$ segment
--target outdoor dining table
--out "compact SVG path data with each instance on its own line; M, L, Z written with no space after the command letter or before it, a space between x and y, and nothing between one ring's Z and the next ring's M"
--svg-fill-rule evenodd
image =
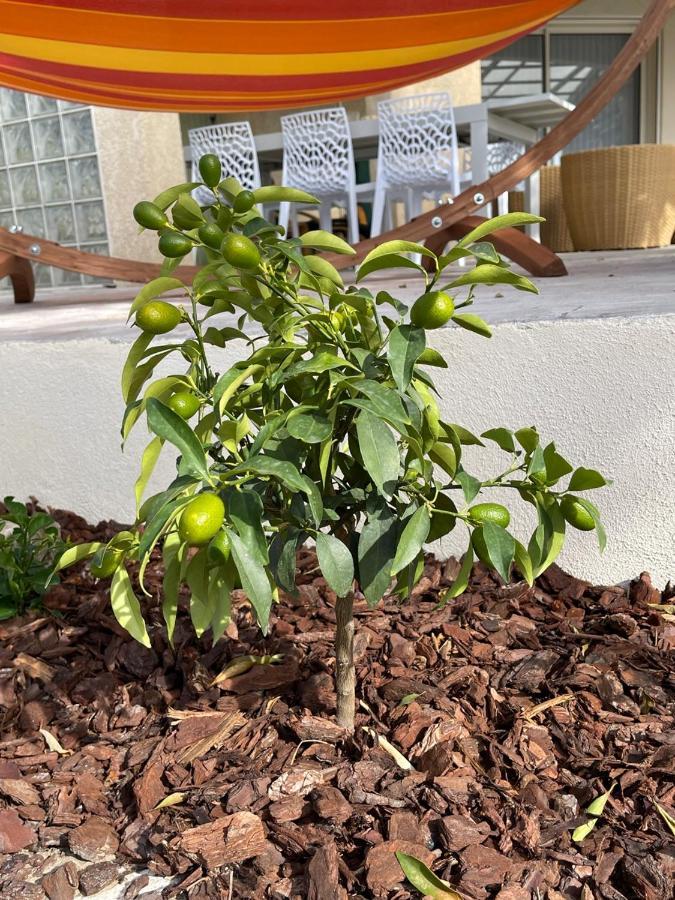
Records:
M531 145L539 139L541 129L555 125L570 111L574 109L574 105L552 93L548 92L512 98L507 98L454 107L455 121L459 139L471 147L471 165L474 183L479 183L488 178L487 147L489 142L500 139ZM350 128L356 161L376 158L379 130L379 122L376 116L350 120ZM281 131L253 135L261 165L265 168L281 165L283 146Z
M518 142L528 146L538 141L541 129L555 125L575 106L552 92L500 99L454 107L455 119L459 138L471 148L471 163L474 183L479 183L488 177L487 162L487 146L489 142L500 139ZM377 155L379 124L376 116L350 120L350 127L356 160L374 159ZM262 167L267 170L281 166L283 151L282 131L254 134L254 141ZM188 163L191 158L189 145L185 150L185 159Z

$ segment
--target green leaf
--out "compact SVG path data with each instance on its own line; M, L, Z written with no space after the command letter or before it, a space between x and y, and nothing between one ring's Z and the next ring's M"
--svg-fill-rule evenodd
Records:
M391 576L395 575L413 561L421 551L428 536L431 522L429 511L426 505L421 505L408 520L400 537L395 557L392 565Z
M170 291L181 288L185 290L185 283L176 277L162 276L152 280L143 286L136 296L130 307L127 320L136 312L152 300ZM152 339L152 334L148 336Z
M476 266L469 271L461 275L450 284L450 288L467 285L487 284L485 285L507 284L519 290L532 293L538 294L539 290L530 280L502 266L489 263L485 263Z
M444 357L436 350L432 348L426 348L420 358L417 359L416 364L421 365L443 368L448 368L448 364Z
M357 282L374 272L386 269L406 268L413 269L424 272L423 266L407 257L396 254L387 254L364 261L359 268L356 278Z
M400 397L396 392L380 383L368 379L355 383L356 389L368 397L371 410L378 416L387 420L395 426L407 426L410 422L410 418L406 412Z
M534 575L532 562L528 553L524 546L517 540L515 542L515 550L514 561L519 571L526 581L531 587L534 582Z
M332 430L331 422L325 415L316 411L300 412L296 414L294 410L287 419L286 427L290 435L308 444L320 443L330 437Z
M392 254L411 253L424 255L435 260L435 254L430 250L421 244L403 240L394 240L381 243L367 254L363 261L362 266L371 261Z
M467 504L472 502L473 499L477 496L480 491L482 486L482 482L462 469L456 473L455 479L461 486Z
M294 202L315 205L320 205L320 200L306 192L295 188L273 185L267 185L255 189L253 192L256 204L260 204L278 202Z
M129 402L128 398L133 381L137 366L143 357L152 340L153 335L143 332L136 339L132 345L128 354L123 368L121 380L122 396L126 404Z
M359 584L370 606L374 606L383 597L391 582L390 571L396 550L398 531L398 515L379 499L370 502L367 512L366 521L358 541Z
M262 524L264 513L263 500L255 490L248 490L244 487L240 490L229 491L226 497L228 516L245 544L251 553L255 554L260 564L264 566L268 563L268 548Z
M543 451L540 445L537 445L531 455L526 470L527 474L534 480L538 482L543 482L546 478L546 466Z
M94 555L97 551L105 545L101 542L90 542L76 545L65 550L60 556L53 570L53 574L59 571Z
M136 513L138 513L141 503L142 497L160 454L164 442L161 437L155 436L148 444L143 451L141 463L141 470L138 479L136 480L135 487Z
M176 532L166 536L162 552L165 571L163 579L163 594L162 613L167 629L167 634L170 645L173 646L173 637L177 615L180 581L180 574L183 560L182 553L185 548Z
M190 602L190 616L197 637L201 636L211 624L213 614L208 591L208 564L206 548L201 548L191 559L186 570L185 577L191 593Z
M112 579L110 593L112 610L118 622L133 638L148 648L152 646L141 611L139 602L133 590L128 572L123 566L116 570Z
M211 625L214 644L220 639L231 620L231 595L234 585L234 576L236 568L231 557L226 564L210 571L208 589L209 605L213 611Z
M313 254L303 257L308 268L316 275L327 278L339 288L344 288L344 283L342 277L335 267L327 260L320 256Z
M442 427L445 429L451 429L456 435L461 444L467 446L471 445L484 446L481 440L475 435L462 426L455 423L450 424L442 423Z
M269 619L273 601L272 589L265 569L258 560L255 550L247 546L237 533L230 529L226 529L231 542L231 551L241 580L242 586L256 614L258 623L264 635L268 633Z
M393 377L401 393L405 392L411 380L415 363L425 349L426 343L425 331L421 328L417 328L411 325L401 325L396 327L390 332L387 356Z
M577 502L582 505L593 518L600 551L603 552L606 546L606 533L602 523L600 513L597 507L585 498L580 497L576 497Z
M474 556L473 548L471 542L469 545L463 557L460 570L455 581L442 596L439 600L439 607L444 607L448 600L461 595L467 588L471 574L473 564Z
M352 255L356 252L353 247L341 238L329 232L318 230L309 230L299 237L303 247L329 252Z
M208 466L203 447L187 423L171 409L156 399L152 398L147 401L147 415L149 427L155 434L174 445L180 451L184 468L195 477L201 480L209 480Z
M561 551L564 541L566 524L557 502L553 500L546 505L539 496L536 501L540 523L533 535L528 546L528 552L532 560L534 570L532 575L536 578L553 563Z
M354 578L354 565L351 553L344 543L332 535L318 532L315 539L318 561L322 572L328 584L338 597L345 597L352 589Z
M452 316L452 321L464 329L485 337L489 338L493 335L490 326L481 318L474 314L467 313L465 314L456 314Z
M397 485L400 466L400 456L398 446L395 438L387 424L382 419L364 410L359 413L356 422L356 429L359 447L364 466L380 493L390 498Z
M264 370L262 365L250 365L242 370L236 367L229 370L219 378L213 390L213 399L214 405L218 407L221 415L223 414L230 400L249 377Z
M513 227L545 221L542 217L522 212L509 213L487 220L463 237L457 244L458 247L467 247L471 244L479 241L486 236L498 230L508 227Z
M675 818L669 814L667 810L657 802L654 801L656 808L671 832L675 837Z
M512 432L508 429L500 427L487 430L480 436L494 442L505 452L515 453L516 448Z
M346 360L332 353L325 351L321 351L309 359L300 361L292 366L286 373L286 379L293 377L299 374L314 374L323 372L342 367L354 369L355 367Z
M320 494L315 484L306 476L300 473L296 466L287 460L281 460L270 456L258 454L253 456L234 467L230 472L249 471L263 475L268 475L278 479L293 491L301 491L307 495L314 520L316 525L320 525L323 514L323 506Z
M523 428L516 431L514 434L516 438L527 453L533 453L539 444L539 435L535 428Z
M453 479L457 473L457 453L452 445L437 442L429 449L429 458Z
M592 818L588 821L575 829L572 835L572 840L579 843L583 841L591 832L597 823L598 819L603 813L607 802L616 785L614 782L608 791L593 800L585 810Z
M413 856L406 854L401 851L396 851L395 855L408 881L424 896L438 900L461 900L460 896L449 883L439 878L420 860Z
M567 489L572 492L589 490L599 488L609 484L603 475L595 470L579 467L574 472L571 478Z
M556 450L554 443L550 443L544 449L543 453L546 471L547 484L555 484L558 480L571 472L573 468L566 459L563 458Z
M490 562L506 583L508 583L510 566L514 559L516 547L514 539L510 533L503 528L491 522L486 522L481 527L482 533Z
M270 566L275 582L284 590L293 595L297 594L296 579L296 560L298 544L302 533L296 527L288 527L278 532L274 537L269 548Z
M155 197L153 203L161 209L165 210L178 199L181 194L191 192L196 188L200 186L201 182L189 182L173 186L165 190Z

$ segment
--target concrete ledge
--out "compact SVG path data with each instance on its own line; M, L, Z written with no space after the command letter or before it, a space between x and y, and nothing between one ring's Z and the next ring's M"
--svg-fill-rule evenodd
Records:
M672 459L675 442L675 315L497 324L491 342L453 328L432 333L430 342L446 355L451 367L436 372L444 416L477 432L496 425L520 426L536 424L544 438L555 440L561 452L575 464L598 467L615 480L613 485L595 494L605 518L609 538L606 553L599 557L592 535L571 534L561 562L578 576L602 582L616 583L649 569L660 586L675 575L675 466ZM92 519L112 517L124 522L133 518L133 490L140 450L147 439L140 424L123 455L118 447L122 409L118 381L129 344L101 336L82 339L26 341L4 340L0 345L2 384L0 447L0 493L24 498L31 494L52 505L68 507ZM466 466L484 474L503 460L499 450L467 453ZM160 485L173 476L173 462L166 452L153 483ZM234 344L213 360L221 372L236 358L241 348ZM524 535L530 509L524 503L514 519L516 533ZM462 542L446 541L443 552L462 550Z

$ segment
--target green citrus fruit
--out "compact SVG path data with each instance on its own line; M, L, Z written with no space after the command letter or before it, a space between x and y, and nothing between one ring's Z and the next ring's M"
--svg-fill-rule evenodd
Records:
M167 405L182 418L186 420L191 419L201 406L199 399L192 393L188 391L179 391L171 396L167 401Z
M162 255L169 258L176 258L184 256L192 250L193 244L191 240L185 235L175 231L168 230L163 232L159 237L158 248Z
M159 300L153 300L144 305L136 314L135 324L144 331L156 335L168 333L178 325L182 317L180 309L167 302Z
M219 158L214 154L207 154L202 156L199 162L199 170L204 183L208 186L212 188L217 186L221 179L222 168Z
M510 522L510 514L507 508L500 504L496 503L480 503L471 507L468 512L469 517L474 523L482 524L490 522L503 528L507 528Z
M567 522L575 528L582 531L589 531L595 529L595 523L592 516L584 506L580 503L578 499L572 496L565 496L560 505L562 514Z
M209 545L208 552L209 557L212 561L219 562L225 562L229 559L231 548L230 540L228 535L224 530L220 530L211 541Z
M121 549L109 548L104 551L102 558L97 565L94 561L90 565L90 571L93 576L100 579L110 577L117 569L125 553Z
M242 190L235 198L233 204L233 208L236 213L241 214L250 211L255 204L255 198L253 192L249 190Z
M247 269L253 269L257 268L260 262L260 254L258 248L250 239L243 235L239 234L230 233L225 236L221 246L221 251L224 258L229 264L236 268Z
M178 529L180 537L185 543L194 546L202 546L208 544L221 528L224 520L225 509L222 499L217 495L209 492L200 494L188 503L181 516Z
M216 223L208 223L208 224L201 226L198 231L198 235L203 244L214 250L219 250L224 237L223 233Z
M133 215L138 224L145 228L153 230L158 230L164 227L169 223L166 215L160 208L150 201L141 201L134 206Z
M441 327L449 321L454 312L454 301L448 294L438 291L433 291L423 295L416 300L411 310L410 318L413 325L429 330Z

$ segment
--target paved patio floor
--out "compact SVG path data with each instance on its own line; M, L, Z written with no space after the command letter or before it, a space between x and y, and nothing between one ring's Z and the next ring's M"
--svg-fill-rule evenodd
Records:
M473 309L493 324L508 322L541 322L565 319L598 319L615 317L652 316L675 313L675 246L658 249L572 253L562 255L570 273L567 277L534 279L541 291L538 296L505 288L482 289ZM28 305L15 305L9 293L0 294L0 340L27 341L62 340L102 337L114 340L132 340L135 331L126 325L127 306L139 288L134 285L120 285L116 287L90 287L39 290L35 303ZM372 291L387 290L402 299L414 299L421 291L421 281L402 270L400 276L370 277L365 283Z

